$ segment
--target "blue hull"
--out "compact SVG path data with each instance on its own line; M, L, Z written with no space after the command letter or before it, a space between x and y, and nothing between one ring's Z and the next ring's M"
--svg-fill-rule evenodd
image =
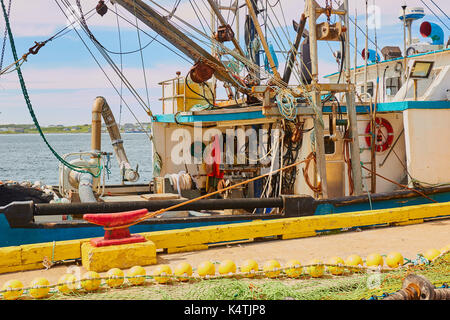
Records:
M10 228L7 220L3 214L0 214L0 247L37 243L98 237L103 237L104 232L102 228L97 226L87 227L41 228ZM418 197L400 198L396 199L372 201L371 203L357 203L341 204L321 203L316 207L315 215L324 215L349 212L364 211L374 209L383 209L403 207L430 203L430 200L420 196ZM221 222L213 221L212 222L190 223L162 224L145 224L133 226L129 229L133 233L137 233L188 228L192 228L215 225L221 225L233 223L246 222L244 221L225 221ZM450 192L443 192L429 195L429 197L439 202L446 202L450 201Z

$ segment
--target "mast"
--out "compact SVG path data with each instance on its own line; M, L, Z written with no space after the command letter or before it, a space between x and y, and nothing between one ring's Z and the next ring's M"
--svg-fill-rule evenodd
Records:
M301 16L296 38L294 43L292 47L289 52L289 55L283 76L283 80L287 85L289 82L291 74L294 64L295 58L298 53L298 50L303 34L306 23L306 17L304 13Z

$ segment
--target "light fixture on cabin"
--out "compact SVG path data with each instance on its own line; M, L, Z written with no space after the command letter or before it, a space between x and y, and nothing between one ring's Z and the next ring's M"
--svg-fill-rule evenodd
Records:
M411 69L410 74L410 78L415 79L424 79L428 78L430 74L433 67L434 63L433 61L414 61L414 63Z

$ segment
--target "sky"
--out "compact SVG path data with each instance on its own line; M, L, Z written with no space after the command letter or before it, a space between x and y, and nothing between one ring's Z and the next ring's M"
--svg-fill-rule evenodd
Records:
M123 123L136 123L135 116L141 122L150 122L149 117L125 86L122 95L128 106L121 105L119 96L97 64L72 27L64 35L46 44L37 55L31 55L21 68L35 113L41 125L59 124L72 125L90 123L92 103L97 96L105 96L118 122ZM117 66L123 68L123 73L144 101L148 103L154 115L161 113L161 81L173 78L178 70L185 75L193 64L180 57L182 53L159 36L152 40L156 33L139 21L142 30L139 34L142 46L149 45L142 50L143 65L140 52L125 55L109 54ZM12 0L10 20L18 55L22 56L37 41L44 41L71 23L58 6L61 0ZM370 21L369 36L373 42L376 38L380 50L385 46L398 46L403 50L403 25L398 17L403 4L412 7L424 7L426 16L413 25L413 37L428 42L419 32L420 23L424 21L434 22L441 25L448 40L448 30L420 0L368 0ZM32 123L18 80L17 72L0 76L0 124L21 123ZM275 8L268 11L281 39L296 39L291 20L298 21L304 8L304 0L271 0L267 2ZM105 1L110 9L104 17L96 14L86 20L89 28L102 45L111 51L118 52L120 47L117 17L112 10L116 10L115 4ZM181 0L174 14L202 31L202 25L191 6L193 2L204 15L199 15L204 27L211 18L206 9L206 0ZM339 43L320 41L319 46L319 76L324 83L323 76L338 71L338 66L332 53L339 49ZM120 37L123 52L134 51L139 48L137 29L119 17ZM120 90L121 81L84 33L78 28L78 32L118 90ZM358 25L365 31L365 0L349 0L351 18L357 17ZM425 2L437 16L450 27L450 21L432 2L438 5L450 17L450 0L426 0ZM177 0L143 0L149 5L166 15L159 5L171 11ZM14 61L8 39L4 55L3 68ZM87 12L96 6L98 0L82 0L83 12ZM135 18L117 4L117 13L135 24ZM240 9L240 44L244 44L243 31L245 8ZM354 28L351 24L350 31L352 65L354 60ZM359 53L363 49L365 38L359 30L357 34ZM5 23L1 11L0 35L4 34ZM281 71L284 64L282 53L277 53ZM228 6L233 0L220 0L222 6ZM230 21L234 19L224 10L223 15ZM269 32L268 42L277 43ZM182 26L177 18L173 17L170 21ZM75 8L75 0L66 0ZM325 0L316 0L324 6ZM358 64L364 63L359 56ZM10 0L3 0L7 6ZM370 43L369 48L374 49L374 45ZM245 0L239 0L241 6Z

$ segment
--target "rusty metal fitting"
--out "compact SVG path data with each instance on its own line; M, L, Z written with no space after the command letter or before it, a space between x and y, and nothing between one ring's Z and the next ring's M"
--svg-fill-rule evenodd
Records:
M404 279L402 289L394 293L383 299L384 300L450 300L450 288L440 288L436 289L425 277L418 275L410 274Z
M105 3L104 0L100 0L97 5L96 8L97 13L102 16L103 16L107 13L108 9L108 8Z
M229 41L232 41L234 37L234 32L229 24L225 25L223 25L218 27L217 31L214 35L214 38L221 43Z
M205 63L201 60L197 61L190 70L189 73L192 81L196 83L201 83L205 82L210 79L213 75L215 71L212 67Z

